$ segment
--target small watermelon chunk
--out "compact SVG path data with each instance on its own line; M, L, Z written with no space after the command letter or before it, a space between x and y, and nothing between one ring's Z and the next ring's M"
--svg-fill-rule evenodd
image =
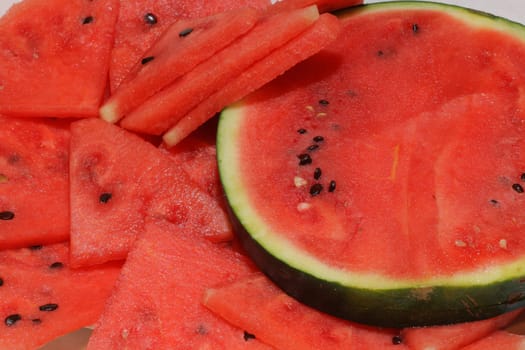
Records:
M2 62L0 69L0 113L24 117L98 117L98 110L104 96L107 80L110 54L113 42L115 25L119 7L119 0L101 0L97 1L75 0L27 0L14 5L0 21L0 55Z
M461 350L497 350L501 349L510 350L521 350L525 349L525 336L504 331L496 331L491 334L467 346L461 348Z
M107 121L112 122L117 121L148 98L179 77L229 44L254 26L259 16L258 11L253 8L246 7L229 11L206 17L194 19L179 20L169 27L150 50L143 54L141 61L136 64L124 81L100 110L101 117Z
M186 113L207 97L240 74L251 65L305 30L318 19L319 14L315 5L307 8L284 12L271 16L265 17L249 32L209 59L202 63L173 83L147 100L140 106L127 115L121 122L121 126L127 129L148 134L161 134L174 124Z
M166 145L173 146L183 139L199 126L226 106L244 97L278 76L299 62L304 60L317 52L330 43L335 40L341 29L341 24L335 16L326 13L321 15L315 23L303 33L288 42L248 68L244 72L204 100L182 118L163 135L163 140Z
M147 223L145 232L138 237L134 248L130 253L119 278L115 292L110 299L102 316L97 323L88 345L88 350L119 349L230 349L271 349L256 340L245 340L243 330L233 327L214 315L200 303L204 290L219 283L225 283L250 274L253 269L246 257L236 252L228 245L218 245L205 240L199 232L164 221L153 221Z
M55 243L67 240L69 236L69 188L68 165L70 133L68 127L60 123L47 120L18 119L0 116L0 141L0 249Z
M201 214L199 225L205 228L204 234L208 236L230 234L231 229L226 213L213 197L198 188L181 168L167 153L138 137L114 125L100 119L90 118L72 123L70 169L71 237L72 263L77 267L125 258L138 232L143 230L144 218L150 216L160 217L179 222L185 220L194 209Z
M0 318L3 322L0 326L0 349L21 350L34 349L60 336L95 323L103 310L106 300L110 295L122 264L116 263L107 264L87 269L71 269L69 265L69 248L66 242L51 245L0 251Z
M202 303L208 308L234 325L242 328L262 341L279 349L293 350L344 349L374 350L381 349L409 349L406 345L396 342L398 330L367 327L332 317L310 308L300 303L287 295L273 284L261 273L256 273L230 284L224 283L220 287L207 289Z

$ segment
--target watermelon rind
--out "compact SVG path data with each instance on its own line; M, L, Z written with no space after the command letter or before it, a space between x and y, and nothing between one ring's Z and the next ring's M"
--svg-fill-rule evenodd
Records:
M520 256L507 263L480 267L475 270L461 271L453 275L440 275L423 278L393 278L379 274L344 270L322 262L276 232L272 232L262 216L255 210L248 192L243 186L240 172L240 152L239 141L242 137L241 127L246 105L241 101L224 110L220 117L217 141L217 154L221 180L228 202L234 228L244 247L261 270L286 292L306 304L338 317L370 325L395 328L446 324L473 321L492 317L525 306L525 256ZM369 4L336 12L341 19L351 16L365 15L375 12L405 9L411 9L446 12L473 26L502 31L525 42L525 26L493 15L457 6L430 2L403 1Z

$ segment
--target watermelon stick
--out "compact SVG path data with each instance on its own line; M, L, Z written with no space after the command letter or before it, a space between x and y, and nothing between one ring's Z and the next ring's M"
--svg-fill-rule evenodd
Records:
M259 18L259 13L255 8L246 7L225 12L203 18L180 20L171 25L156 43L143 56L108 100L100 109L100 114L103 119L112 123L116 122L151 96L203 61L207 59L253 27Z
M341 26L338 19L333 15L325 13L306 31L269 55L257 62L222 88L210 96L187 114L174 126L163 135L164 143L169 147L174 146L227 105L240 99L278 76L299 62L304 60L328 45L338 36Z
M233 79L250 66L307 29L320 17L315 5L311 7L279 13L271 16L266 16L256 24L252 30L212 57L198 65L192 70L150 98L126 116L121 122L121 126L127 129L148 134L160 135L172 126L182 117L199 103Z

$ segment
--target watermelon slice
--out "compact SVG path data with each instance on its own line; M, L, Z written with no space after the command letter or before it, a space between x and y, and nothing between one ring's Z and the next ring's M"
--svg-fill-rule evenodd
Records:
M304 303L331 314L357 322L386 327L402 327L457 323L490 318L525 305L523 286L525 254L524 176L525 153L524 97L525 85L525 28L521 25L452 6L419 2L368 4L338 14L345 29L334 43L221 114L217 139L220 175L237 231L251 257L279 286ZM453 40L460 31L462 40Z
M263 18L252 30L212 57L199 65L163 90L151 97L141 105L126 116L121 122L121 126L127 129L149 134L160 134L168 129L185 114L204 99L241 73L248 67L305 30L318 19L319 14L315 5L307 8L285 12Z
M362 0L280 0L282 1L277 1L271 6L267 8L267 13L275 13L283 11L305 7L312 5L316 5L318 8L320 13L328 12L338 10L357 5L364 3Z
M115 263L107 264L88 269L70 269L69 264L69 249L66 242L52 245L0 251L0 312L2 321L0 333L0 348L14 350L34 349L57 337L94 323L98 318L119 274L121 266Z
M258 272L245 278L229 284L224 284L217 288L211 288L206 291L203 304L219 316L236 326L245 329L256 338L279 349L293 350L346 349L374 350L379 349L409 349L406 345L397 343L396 338L398 331L387 329L376 329L341 320L327 315L301 304L286 294L273 284L263 275Z
M325 13L309 28L304 32L251 66L223 87L208 97L183 117L163 135L163 140L166 145L173 146L182 140L202 124L226 106L240 99L259 88L299 62L316 53L333 41L340 32L341 26L337 18Z
M269 6L269 0L234 0L230 1L190 0L128 0L122 1L117 23L114 47L111 54L110 81L111 92L115 90L125 78L144 54L169 26L177 21L192 18L199 18L238 8L249 6L261 9Z
M202 18L183 20L177 21L167 29L151 49L147 51L127 76L124 81L100 110L101 117L107 121L112 122L117 121L148 98L204 60L210 57L250 29L256 22L259 16L258 12L252 8L245 7Z
M27 0L14 5L0 21L0 54L2 62L0 69L0 113L24 117L91 117L98 116L98 112L106 87L110 53L113 44L114 32L119 6L119 0L101 0L97 1L77 0Z
M70 132L66 125L58 122L39 120L8 118L0 116L0 141L0 249L53 243L65 241L69 238L69 188L68 165Z
M206 288L240 278L250 273L253 267L248 263L247 258L234 251L227 245L218 245L205 240L200 232L166 222L148 222L145 232L139 236L124 266L115 291L95 328L88 345L88 350L119 349L238 349L271 349L257 340L245 339L243 330L231 326L214 315L199 303Z
M162 217L175 222L184 222L193 210L201 214L197 229L212 240L214 235L230 234L230 226L223 207L212 197L197 187L166 152L114 125L98 119L85 119L72 123L72 129L70 166L71 240L72 263L76 266L90 265L125 258L138 232L143 231L144 217Z
M461 350L494 350L498 349L513 350L523 350L525 347L525 336L511 333L504 331L496 331L488 336L477 341L467 346L461 348Z

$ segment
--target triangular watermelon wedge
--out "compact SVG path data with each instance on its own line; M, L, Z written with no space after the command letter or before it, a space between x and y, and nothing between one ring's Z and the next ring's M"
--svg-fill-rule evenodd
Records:
M71 215L71 245L72 263L77 267L125 258L137 234L142 231L145 217L160 217L179 223L185 222L193 210L201 214L197 227L206 228L201 232L212 240L214 235L230 234L230 225L225 210L215 199L192 182L188 175L166 152L145 141L139 137L100 119L90 118L74 122L71 126L70 191ZM190 221L186 225L192 225L195 221Z
M67 243L0 251L0 320L0 349L21 350L34 349L60 336L95 323L103 309L104 305L112 290L121 268L121 264L115 263L107 264L87 269L70 269L69 264L69 250Z
M101 117L107 121L112 122L117 121L148 98L201 62L207 59L223 48L250 29L258 21L259 13L253 8L246 7L229 11L206 17L193 19L183 19L175 22L167 29L151 49L147 50L125 79L100 110Z
M98 117L98 110L103 99L106 87L110 53L113 44L114 32L119 6L119 0L99 0L95 1L77 0L26 0L14 5L0 21L0 55L2 62L0 69L0 113L24 117Z
M162 221L150 221L146 226L145 232L138 237L134 248L129 254L116 288L101 318L97 323L88 345L88 350L121 349L225 349L271 349L257 340L245 339L243 330L233 327L211 313L200 302L204 290L208 287L234 280L250 274L253 269L246 257L236 252L228 245L218 245L203 239L198 231L188 231L185 227Z
M65 241L69 238L69 187L68 166L70 134L68 124L41 119L20 119L0 116L0 181L0 249L55 243Z

